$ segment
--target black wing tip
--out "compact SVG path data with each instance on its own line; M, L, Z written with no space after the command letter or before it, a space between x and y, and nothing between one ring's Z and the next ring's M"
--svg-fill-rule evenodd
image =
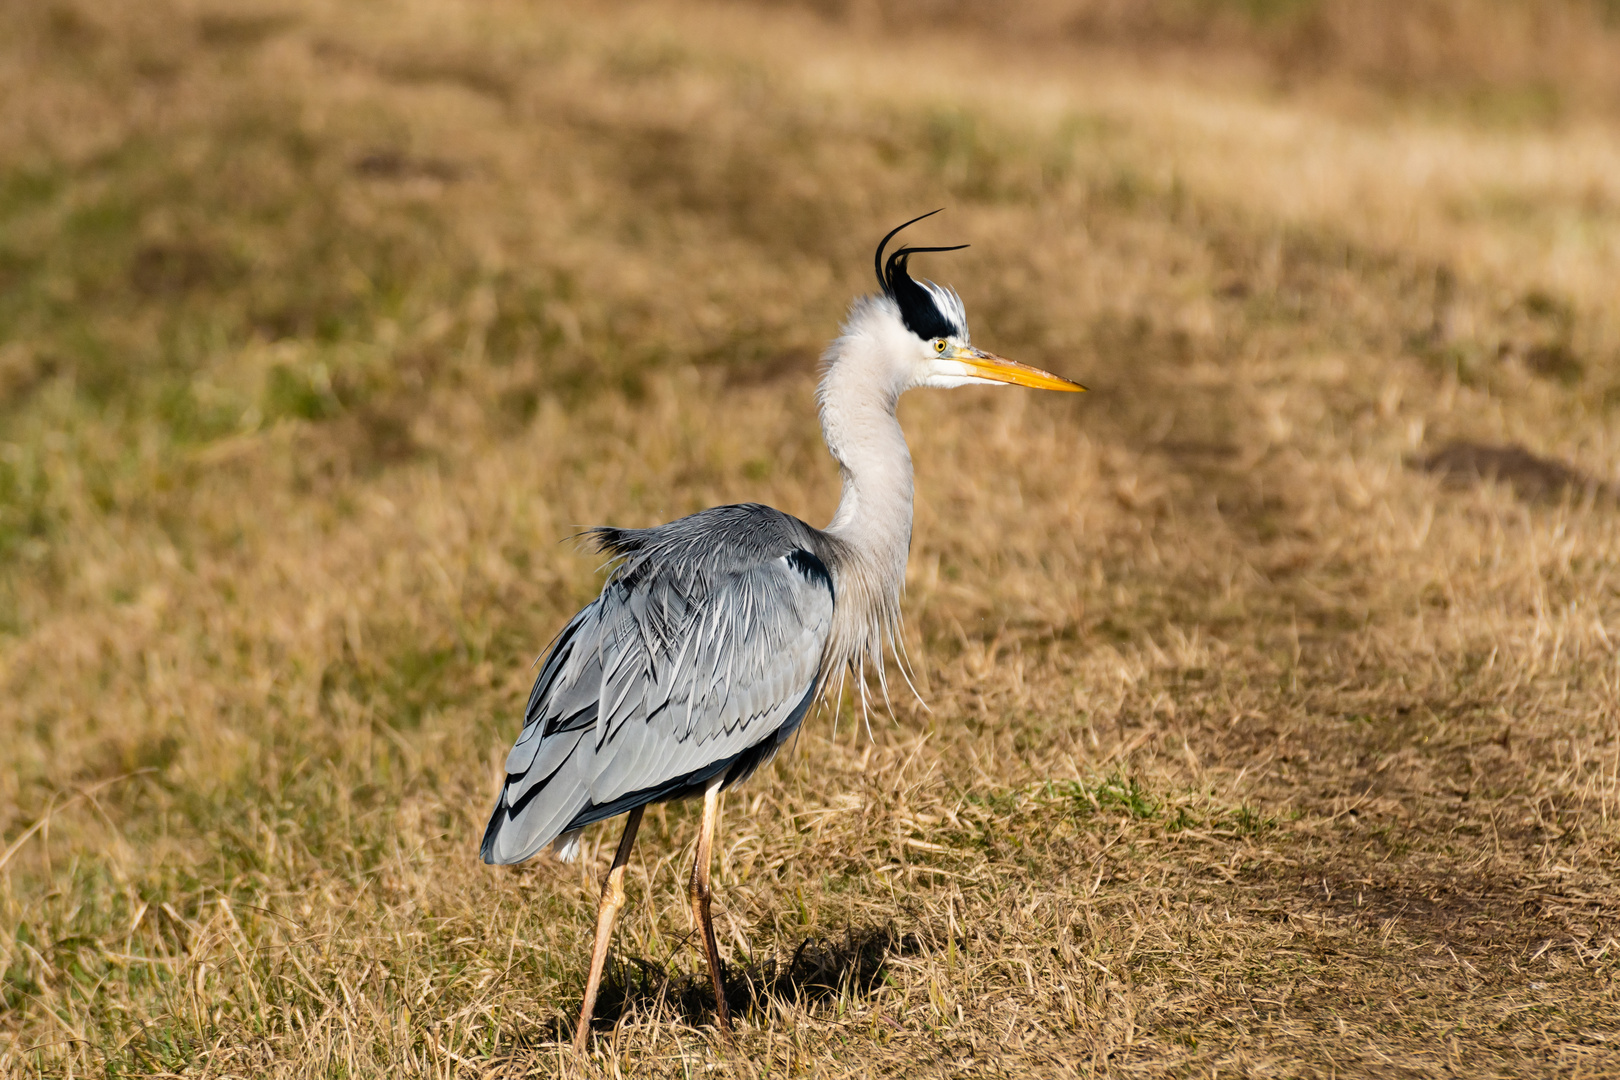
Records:
M480 845L480 857L485 864L500 865L502 861L495 856L495 843L503 822L508 816L503 794L501 799L491 816Z
M545 844L540 844L514 857L504 857L496 853L496 841L504 824L510 821L509 809L503 804L497 808L488 825L480 846L480 858L486 865L514 865L525 861L534 856Z

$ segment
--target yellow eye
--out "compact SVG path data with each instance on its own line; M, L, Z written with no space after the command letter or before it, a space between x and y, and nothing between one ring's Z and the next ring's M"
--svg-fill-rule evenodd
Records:
M943 353L947 347L947 341L943 338L935 339L934 346L937 353Z

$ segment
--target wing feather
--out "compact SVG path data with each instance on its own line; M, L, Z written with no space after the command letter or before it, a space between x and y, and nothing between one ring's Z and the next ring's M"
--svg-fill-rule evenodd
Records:
M726 507L641 533L618 532L614 541L627 558L597 597L568 624L547 657L530 695L523 730L507 759L505 782L484 839L482 856L489 862L519 862L565 833L646 802L684 796L720 771L750 772L796 728L816 690L831 626L834 600L831 576L811 549L819 535L802 523L764 507Z

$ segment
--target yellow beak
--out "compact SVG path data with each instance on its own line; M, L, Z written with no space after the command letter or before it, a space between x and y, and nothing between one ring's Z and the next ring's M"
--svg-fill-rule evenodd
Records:
M1087 388L1077 383L1040 369L1014 361L974 348L960 349L952 358L967 365L976 376L997 382L1034 388L1070 392L1084 392Z

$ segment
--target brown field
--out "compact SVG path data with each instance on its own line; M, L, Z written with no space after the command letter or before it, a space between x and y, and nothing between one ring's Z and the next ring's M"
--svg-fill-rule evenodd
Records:
M729 6L310 0L57 2L0 5L0 996L0 1074L22 1077L927 1076L1620 1076L1620 8L1554 0L1178 0L1028 4L1003 21L987 3L886 1ZM717 503L758 499L823 524L838 493L813 415L813 369L887 226L942 205L915 241L974 245L916 266L963 293L978 344L1089 383L1091 395L919 391L901 406L919 475L906 616L924 694L870 718L823 709L783 757L728 797L716 856L717 914L742 1053L721 1056L681 888L695 819L687 805L648 814L590 1063L566 1053L614 823L588 831L583 863L484 867L476 847L540 648L598 586L597 559L565 541L583 524L646 525Z

